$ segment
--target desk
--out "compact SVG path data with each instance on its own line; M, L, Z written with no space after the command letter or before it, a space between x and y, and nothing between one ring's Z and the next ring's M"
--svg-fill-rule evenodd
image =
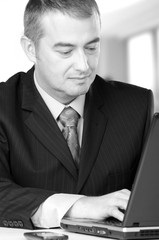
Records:
M7 228L0 228L0 240L26 240L26 239L23 235L24 232L29 232L30 230L21 229ZM89 235L79 234L67 232L65 230L59 229L53 229L52 230L48 230L46 231L50 231L58 233L62 233L65 234L69 236L68 240L104 240L104 239L106 240L106 238L94 237ZM38 231L40 231L39 229Z

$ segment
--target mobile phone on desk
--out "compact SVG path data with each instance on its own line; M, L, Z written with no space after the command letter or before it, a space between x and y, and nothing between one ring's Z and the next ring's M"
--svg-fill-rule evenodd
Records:
M27 240L67 240L68 238L68 236L63 234L56 233L47 231L41 231L39 232L25 232L24 235L25 236Z

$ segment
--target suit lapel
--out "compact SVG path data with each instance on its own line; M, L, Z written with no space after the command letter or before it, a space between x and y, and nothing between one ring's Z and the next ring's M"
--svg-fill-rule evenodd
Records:
M102 139L106 128L107 118L102 111L103 101L101 96L95 86L91 89L87 95L86 100L84 118L84 125L82 146L81 153L81 157L79 173L79 178L70 152L68 148L67 144L62 135L62 134L50 112L44 102L37 90L34 84L33 75L34 69L31 69L23 78L23 85L22 108L26 115L24 120L26 125L43 145L46 149L52 153L52 155L58 159L72 175L76 180L78 179L77 191L79 193L90 174L92 168L97 157Z
M71 154L60 130L46 105L37 90L34 84L33 77L33 71L32 71L27 74L27 75L24 80L23 91L23 96L22 105L23 111L29 111L25 120L25 123L27 126L37 138L45 148L51 152L65 167L73 176L76 180L77 178L77 173L76 168L73 162Z
M105 115L102 111L102 107L104 103L102 98L96 87L93 87L89 92L89 94L87 94L84 118L84 123L83 140L81 154L80 168L79 175L79 179L77 188L77 192L78 194L81 190L86 181L90 174L92 168L97 158L100 147L105 131L108 118Z

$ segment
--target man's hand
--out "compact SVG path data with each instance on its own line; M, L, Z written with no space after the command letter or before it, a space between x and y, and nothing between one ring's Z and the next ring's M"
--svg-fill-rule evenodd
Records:
M118 191L108 194L98 197L83 197L78 200L70 209L67 213L67 216L71 217L80 218L89 218L98 220L102 220L108 217L114 217L122 222L124 215L122 211L122 210L126 210L128 202L130 195L130 191L126 189L125 189Z

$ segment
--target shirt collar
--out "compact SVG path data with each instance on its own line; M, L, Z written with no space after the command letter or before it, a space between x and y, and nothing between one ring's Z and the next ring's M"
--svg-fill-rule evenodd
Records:
M85 99L85 95L81 95L79 96L70 103L71 104L65 105L59 102L44 91L39 85L36 79L35 74L34 75L34 82L36 87L43 99L50 111L55 119L57 119L60 114L63 110L64 108L69 106L71 107L78 112L79 115L83 118L84 107Z

